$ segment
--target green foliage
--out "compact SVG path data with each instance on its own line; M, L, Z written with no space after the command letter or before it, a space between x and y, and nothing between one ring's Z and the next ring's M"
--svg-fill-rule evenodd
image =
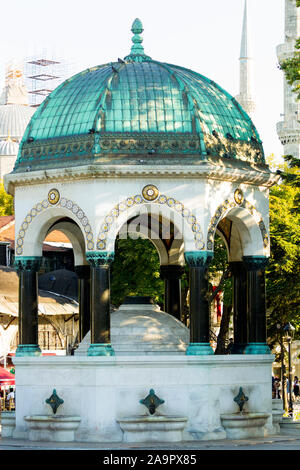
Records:
M0 216L4 216L11 215L14 213L14 201L12 196L8 195L5 191L4 186L2 180L0 183Z
M300 335L300 214L299 208L300 192L299 182L300 174L300 167L298 162L288 157L286 160L293 164L289 166L285 166L282 176L282 183L272 188L270 192L270 220L271 254L270 261L267 271L267 282L268 334L273 344L277 341L278 330L276 324L284 325L288 322L292 323L296 329L296 337Z
M221 276L227 271L229 266L228 263L228 255L227 250L223 241L221 237L217 234L215 235L214 250L214 256L211 262L210 267L210 277L213 278L217 276ZM223 297L223 301L224 305L229 306L232 304L232 277L226 277L222 285Z
M112 266L111 295L112 304L118 307L124 300L125 296L132 295L136 295L151 296L155 302L162 306L163 304L164 286L164 282L160 277L160 263L158 254L156 249L150 241L139 238L135 240L130 238L126 239L119 239L116 241L115 254L115 259Z

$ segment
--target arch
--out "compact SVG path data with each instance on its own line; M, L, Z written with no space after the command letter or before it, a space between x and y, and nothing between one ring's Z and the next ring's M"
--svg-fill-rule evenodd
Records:
M150 201L144 198L143 194L139 194L134 196L129 197L118 204L105 216L102 223L98 234L96 246L97 250L101 251L106 250L108 251L113 250L114 241L118 232L127 220L133 217L144 213L160 215L166 220L172 221L180 234L180 238L184 240L186 250L196 251L205 249L205 244L201 227L192 211L184 206L182 203L174 198L161 194L154 200Z
M47 233L47 235L56 230L57 230L65 234L65 235L70 241L72 245L74 257L74 263L76 267L82 265L87 264L85 253L85 242L84 237L82 232L77 224L71 222L58 220L58 222L51 226Z
M35 204L25 217L20 227L16 240L16 256L41 256L42 252L42 244L50 228L62 218L67 217L73 220L80 229L85 246L85 251L93 251L94 247L94 239L91 225L86 215L79 205L71 200L64 197L60 198L58 190L50 190L48 198ZM58 194L57 199L51 202L51 192L54 193Z
M175 264L177 265L179 264L184 265L185 262L184 257L184 244L183 239L174 239L169 250L167 248L160 237L158 231L151 227L151 236L149 236L149 229L147 224L143 225L142 230L137 231L132 224L126 227L126 236L127 234L146 239L148 239L155 247L158 253L161 265ZM123 227L128 222L124 222L123 226L120 229L121 233Z
M234 253L234 258L239 259L244 255L267 255L269 251L269 236L261 215L253 205L248 200L237 198L237 202L235 199L226 199L223 204L219 205L214 215L211 219L208 229L207 236L207 250L213 250L214 244L214 238L218 223L225 217L227 217L234 222L233 223L234 231L232 235L238 239L239 237L240 248L239 253Z

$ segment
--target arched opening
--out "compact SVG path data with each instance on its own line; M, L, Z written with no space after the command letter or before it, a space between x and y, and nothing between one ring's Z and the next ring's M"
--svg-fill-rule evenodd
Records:
M46 353L71 354L79 340L83 327L83 322L88 332L90 323L89 312L89 269L85 256L85 241L84 236L78 224L70 217L56 215L52 210L48 218L44 217L42 221L38 216L31 225L30 232L35 234L35 252L40 255L16 257L19 274L19 299L20 303L19 318L19 344L17 352L25 350L28 355L39 354L40 348ZM27 232L23 246L24 252L30 255L31 238ZM83 294L86 308L83 316L81 292Z
M112 304L118 307L124 300L125 296L148 296L164 310L174 316L179 320L184 321L183 313L186 309L182 304L181 276L186 277L182 264L184 260L184 245L181 231L174 222L172 218L168 219L164 213L150 210L137 211L124 221L115 240L114 257L111 272L111 298Z
M244 208L236 207L229 210L217 223L214 234L214 258L210 267L210 272L216 274L215 270L220 258L222 260L220 273L219 292L223 289L223 310L218 335L215 339L217 343L215 354L233 353L238 354L246 351L267 352L266 345L265 312L265 282L264 271L267 259L265 255L266 251L265 236L257 219Z

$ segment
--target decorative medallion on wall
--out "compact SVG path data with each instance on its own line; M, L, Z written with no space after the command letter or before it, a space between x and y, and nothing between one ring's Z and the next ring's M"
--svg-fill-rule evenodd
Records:
M112 226L122 212L135 205L152 202L156 204L165 204L180 214L185 220L190 227L194 235L195 245L196 249L201 250L205 249L205 244L202 231L200 225L197 221L191 210L184 207L182 203L174 198L161 194L156 186L152 185L148 185L143 188L142 193L128 198L115 206L106 216L101 226L96 245L97 250L106 250L107 246L107 241L109 232Z
M17 236L16 245L16 255L20 257L23 253L24 247L24 241L27 229L35 217L42 212L55 204L64 208L73 213L77 218L83 230L83 233L85 237L87 250L90 251L94 250L94 241L93 234L91 226L87 217L83 211L77 204L70 200L64 197L60 199L59 191L55 189L51 189L48 194L48 198L36 204L28 213L24 219Z
M238 188L238 189L235 190L234 195L234 199L237 204L240 205L242 204L244 200L244 196L242 190Z
M51 189L48 194L48 199L49 203L53 205L57 204L60 198L60 194L58 190L56 189Z
M238 207L242 207L246 209L249 213L255 217L262 235L263 243L264 248L267 248L269 244L269 239L268 234L260 213L256 209L249 201L245 200L243 194L241 190L237 189L234 194L234 200L226 199L223 204L218 207L215 213L210 222L208 230L207 239L207 250L213 250L214 244L215 231L220 220L224 218L225 214L232 208ZM242 201L240 193L237 196L237 191L240 191L242 195Z
M142 193L143 197L148 201L153 201L158 197L159 193L158 189L156 186L152 185L148 185L143 188Z

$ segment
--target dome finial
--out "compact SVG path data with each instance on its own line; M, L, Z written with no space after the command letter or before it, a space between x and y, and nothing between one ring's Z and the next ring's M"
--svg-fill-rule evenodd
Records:
M140 35L143 31L143 27L142 23L140 19L136 18L133 23L132 26L131 30L134 35L132 38L133 45L132 46L130 55L125 57L124 60L128 62L139 62L150 61L151 59L150 57L145 55L143 46L142 45L143 39Z

